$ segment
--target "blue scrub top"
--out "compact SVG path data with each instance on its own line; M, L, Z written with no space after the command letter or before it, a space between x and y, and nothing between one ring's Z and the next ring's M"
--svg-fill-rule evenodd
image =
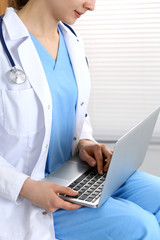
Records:
M76 109L78 94L78 90L75 77L70 59L64 38L62 32L58 26L59 38L59 47L56 62L54 59L48 52L42 44L31 34L30 35L33 42L39 55L41 62L43 66L49 86L52 98L52 126L50 142L49 149L46 166L45 173L47 175L55 170L59 167L72 156L71 149L72 151L72 145L75 127L75 121Z

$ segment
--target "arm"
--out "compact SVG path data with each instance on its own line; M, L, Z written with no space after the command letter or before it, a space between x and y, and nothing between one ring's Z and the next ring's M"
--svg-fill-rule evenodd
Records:
M93 137L93 130L90 122L90 118L88 114L85 118L83 126L80 137L80 141L82 139L87 139L92 141L96 143L96 141Z
M60 193L66 194L68 195L75 196L79 193L67 187L59 186L59 185L48 182L41 181L37 181L33 180L26 175L18 171L10 164L4 159L0 156L0 196L9 200L17 204L18 204L25 198L31 202L35 205L40 207L50 212L53 212L60 208L71 210L74 210L81 207L80 205L69 203L61 199L57 194Z
M4 198L8 199L13 202L17 204L21 202L22 200L22 199L18 197L23 184L28 177L28 176L20 172L10 164L4 158L0 157L0 196Z

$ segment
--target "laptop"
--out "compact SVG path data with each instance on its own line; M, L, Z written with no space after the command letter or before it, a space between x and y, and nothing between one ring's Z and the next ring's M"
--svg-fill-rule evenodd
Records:
M158 117L160 111L160 107L157 107L148 117L133 128L116 142L110 165L106 173L99 175L97 171L96 167L91 167L86 163L79 158L78 154L74 156L66 162L58 169L54 172L47 176L44 180L52 182L60 185L67 186L79 192L78 196L74 197L71 197L63 194L59 194L59 196L67 201L89 207L94 208L100 207L104 203L140 166L144 160L151 137Z

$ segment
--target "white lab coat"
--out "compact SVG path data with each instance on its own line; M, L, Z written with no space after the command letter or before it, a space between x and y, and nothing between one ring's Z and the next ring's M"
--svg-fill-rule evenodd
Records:
M6 43L10 51L17 66L25 72L28 80L23 84L19 85L10 81L8 77L8 72L12 69L0 42L0 240L51 240L55 239L53 218L51 213L44 214L44 210L33 205L28 201L19 197L19 193L24 182L29 175L34 180L39 180L43 179L50 138L52 115L52 103L51 96L46 77L44 72L38 55L26 28L17 15L13 8L8 8L4 17L3 32ZM90 76L85 56L82 40L77 38L63 23L60 23L60 27L63 32L73 67L78 87L78 98L76 116L75 134L73 139L72 154L75 154L77 150L77 145L80 139L90 139L94 141L90 124L89 117L85 117L89 98L90 88Z

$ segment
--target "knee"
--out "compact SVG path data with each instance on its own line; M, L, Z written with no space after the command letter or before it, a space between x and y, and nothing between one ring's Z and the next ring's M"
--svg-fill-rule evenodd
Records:
M146 211L143 211L143 214L142 212L136 215L132 216L131 215L131 220L130 222L132 226L131 228L131 232L130 233L133 238L133 239L150 240L154 239L155 240L159 240L160 238L160 228L157 220L153 214Z
M160 208L160 200L159 202L160 196L160 178L159 178L155 176L149 176L150 178L150 183L148 180L148 184L145 189L145 186L144 189L144 196L146 196L145 200L144 198L144 203L143 208L145 209L149 209L149 211L150 211L154 214L158 213L157 212Z

